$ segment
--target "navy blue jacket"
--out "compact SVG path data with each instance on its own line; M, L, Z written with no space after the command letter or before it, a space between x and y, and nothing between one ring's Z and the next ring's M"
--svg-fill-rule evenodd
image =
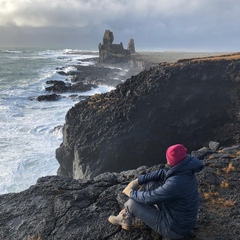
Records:
M161 215L159 225L163 226L163 232L167 228L171 231L184 236L190 232L195 225L197 220L198 206L199 203L198 186L195 174L203 169L203 163L196 158L187 154L186 158L177 165L169 169L165 168L142 175L138 176L138 183L142 185L150 181L158 181L162 182L162 185L154 190L150 191L130 191L130 198L138 202L150 205L156 204L161 207L160 212Z

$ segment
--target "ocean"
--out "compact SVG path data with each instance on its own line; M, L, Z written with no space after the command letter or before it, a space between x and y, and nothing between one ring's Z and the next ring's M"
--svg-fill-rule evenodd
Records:
M45 101L41 102L29 99L46 94L45 88L47 80L61 80L65 81L65 76L58 74L56 68L66 66L65 71L73 70L70 66L77 63L80 64L79 60L98 56L98 52L92 52L91 55L81 54L81 50L56 49L58 50L27 48L0 48L0 126L0 194L23 191L36 183L38 178L49 175L57 175L57 170L59 165L55 157L55 151L59 146L62 141L62 127L65 121L66 112L77 102L68 97L70 94L62 94L66 97L54 102ZM103 85L81 94L85 96L110 91L113 87ZM81 64L87 65L94 64L90 60Z

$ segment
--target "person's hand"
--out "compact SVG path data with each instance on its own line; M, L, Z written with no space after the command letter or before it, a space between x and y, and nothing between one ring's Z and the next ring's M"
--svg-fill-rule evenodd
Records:
M123 191L123 193L127 195L129 197L130 196L130 192L133 190L137 190L139 186L138 181L138 179L134 179L136 180L131 181Z
M132 188L133 190L137 190L139 188L138 179L136 179L132 181L128 184L128 187Z
M123 191L123 193L127 195L129 197L130 197L130 193L133 189L132 188L127 186Z

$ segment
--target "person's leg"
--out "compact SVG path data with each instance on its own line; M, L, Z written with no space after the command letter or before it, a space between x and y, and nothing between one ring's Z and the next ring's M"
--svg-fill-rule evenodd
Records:
M111 215L108 219L109 222L113 224L122 226L122 228L126 230L130 230L130 229L132 225L132 214L127 210L129 209L125 208L116 216ZM149 182L149 183L142 185L140 189L142 191L148 191L152 190L156 188L160 185L158 182ZM155 210L155 207L151 207L154 208Z
M161 211L158 210L155 206L151 206L144 204L139 203L131 199L129 199L124 205L124 206L127 210L131 214L135 217L139 218L139 219L151 228L157 232L162 235L164 235L164 233L162 233L162 228L161 223L163 223L162 218Z
M171 239L181 239L183 236L177 234L171 231L164 220L164 216L162 215L161 210L158 209L154 206L147 205L145 204L139 203L132 199L129 199L124 205L124 206L131 215L136 217L138 218L148 226L161 235L161 236L170 238Z

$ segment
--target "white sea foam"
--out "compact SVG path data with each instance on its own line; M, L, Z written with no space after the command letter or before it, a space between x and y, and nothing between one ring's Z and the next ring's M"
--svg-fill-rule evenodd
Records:
M0 82L1 86L0 91L0 133L0 194L12 192L18 192L23 190L34 184L39 177L50 175L56 175L59 165L55 157L55 151L59 146L62 141L62 127L65 121L66 112L76 103L68 97L70 93L62 94L67 96L56 102L46 102L30 101L29 97L45 94L46 80L60 80L67 81L65 77L57 73L56 67L66 66L67 71L72 71L73 69L67 66L78 62L87 57L75 53L71 55L59 50L53 50L37 51L23 50L13 50L13 52L0 51L0 57L5 60L1 62L0 69ZM103 85L81 94L85 96L110 91L115 88Z
M17 54L22 53L22 51L11 50L7 50L5 51L4 52L4 53Z
M100 94L106 92L108 92L115 89L114 87L106 85L102 85L98 86L98 88L93 88L89 91L79 94L85 96L90 96L96 94Z
M77 72L78 71L77 68L76 68L72 66L69 66L65 68L62 70L66 73L73 72Z

